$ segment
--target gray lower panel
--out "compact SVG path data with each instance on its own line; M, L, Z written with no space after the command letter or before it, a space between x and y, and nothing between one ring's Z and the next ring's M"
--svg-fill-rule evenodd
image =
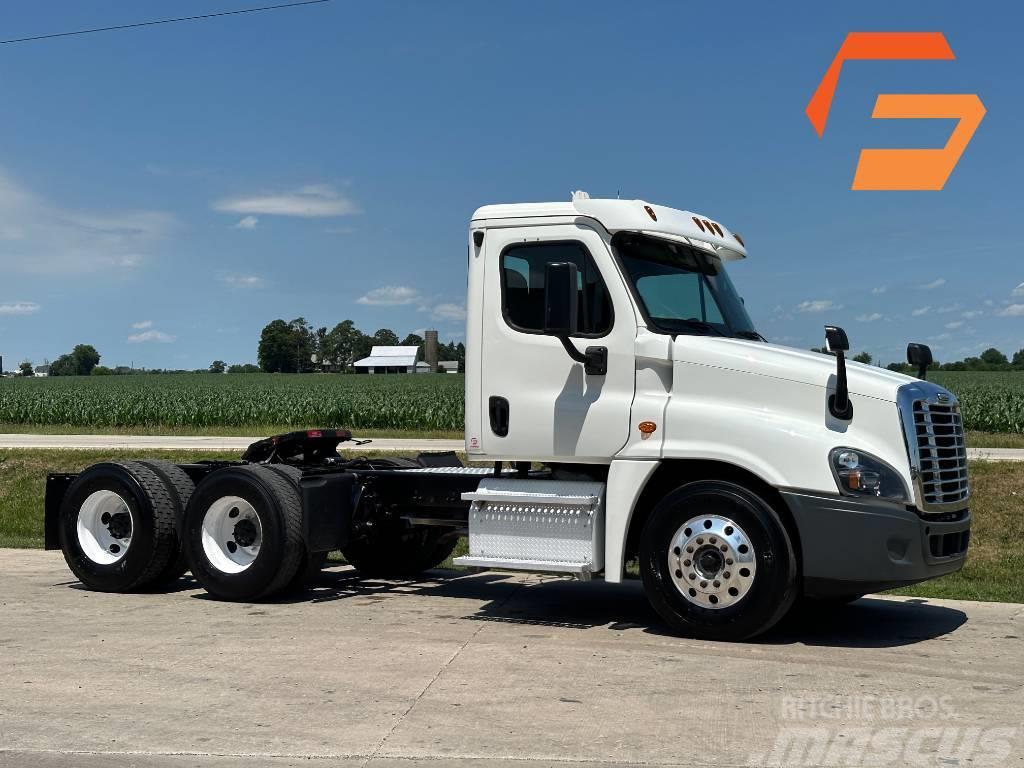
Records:
M781 492L796 524L800 538L803 577L807 583L824 591L843 592L843 584L849 584L848 592L865 591L921 581L958 570L965 560L969 535L970 516L966 509L960 519L943 521L923 518L902 506L885 502L793 492Z

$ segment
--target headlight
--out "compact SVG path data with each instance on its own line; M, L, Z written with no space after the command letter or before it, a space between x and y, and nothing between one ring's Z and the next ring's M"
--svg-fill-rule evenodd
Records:
M902 479L896 470L881 460L869 454L850 448L836 448L830 452L830 462L840 493L847 496L880 498L895 501L905 502L910 499Z

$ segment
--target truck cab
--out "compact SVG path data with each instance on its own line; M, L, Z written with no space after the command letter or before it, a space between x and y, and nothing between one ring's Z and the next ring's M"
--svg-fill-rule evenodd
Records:
M338 424L255 442L238 462L105 462L76 475L50 475L46 500L46 547L62 549L72 571L90 588L109 591L152 590L188 570L219 599L256 601L302 585L337 548L357 571L373 577L409 578L446 560L464 535L469 551L454 562L469 567L558 573L616 583L638 573L652 605L671 628L689 636L741 641L771 628L797 600L846 601L877 590L918 582L960 569L967 555L970 521L966 450L959 406L953 394L922 379L931 353L921 345L908 346L908 359L921 364L919 379L844 360L849 345L841 328L826 327L829 355L772 345L758 333L728 273L748 255L742 238L709 216L635 200L598 200L576 192L570 202L484 206L474 213L469 227L465 402L465 465L454 456L422 456L415 460L348 458L336 450L353 436Z
M469 236L469 293L467 326L466 451L473 460L550 463L566 473L588 471L605 481L603 578L621 581L625 563L640 555L643 530L659 503L686 484L716 482L740 486L763 501L790 541L801 594L841 599L954 571L964 562L969 533L967 463L956 397L938 386L900 374L830 356L771 344L758 333L728 273L748 255L743 240L714 218L636 200L596 200L578 192L570 203L483 206L473 214ZM667 574L690 604L709 610L730 601L726 581L701 594L702 575L727 573L727 568L700 571L684 556ZM575 319L550 326L558 304L575 306ZM559 280L559 269L573 273L568 299ZM682 513L675 542L682 543L690 517ZM841 413L833 406L840 387L848 405ZM663 555L688 548L662 543Z

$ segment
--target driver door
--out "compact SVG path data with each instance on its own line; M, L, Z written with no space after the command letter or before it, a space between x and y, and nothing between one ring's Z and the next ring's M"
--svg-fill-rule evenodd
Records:
M633 347L636 330L635 315L606 241L592 228L575 224L488 229L485 245L481 388L481 449L493 458L606 462L627 442L635 380ZM558 339L544 334L545 268L549 262L574 262L578 270L578 333L570 341L582 353L589 346L607 347L607 373L591 376L569 356Z

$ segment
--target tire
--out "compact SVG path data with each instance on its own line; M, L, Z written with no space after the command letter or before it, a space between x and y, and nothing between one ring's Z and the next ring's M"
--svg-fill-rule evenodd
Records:
M655 507L643 530L640 549L640 569L645 591L652 606L673 630L690 637L741 642L766 631L783 617L797 596L797 568L793 546L779 517L765 500L745 487L725 481L697 481L672 491Z
M149 589L169 568L178 552L175 502L162 479L148 467L136 462L106 462L90 466L73 481L62 502L59 523L60 545L67 564L78 579L89 589L106 592L129 592Z
M309 553L303 542L303 550L302 559L294 577L282 591L293 594L301 592L314 581L315 581L327 560L328 552ZM282 464L265 465L270 470L275 472L294 486L297 493L301 493L299 484L302 474L301 470L294 467Z
M447 529L423 527L409 527L400 522L374 528L371 534L349 544L342 552L347 562L363 574L370 577L395 579L412 578L427 570L437 567L451 555L458 543L458 535Z
M232 601L254 601L269 598L284 591L294 580L302 563L305 552L302 540L302 506L296 485L265 464L227 467L213 472L198 485L186 509L183 541L190 569L197 580L215 598Z
M175 536L176 554L169 562L167 568L152 581L149 588L155 591L166 587L180 578L189 570L179 531L184 519L184 513L195 487L194 481L177 465L166 461L154 459L147 459L137 462L152 470L164 483L175 506L176 518L176 531Z

